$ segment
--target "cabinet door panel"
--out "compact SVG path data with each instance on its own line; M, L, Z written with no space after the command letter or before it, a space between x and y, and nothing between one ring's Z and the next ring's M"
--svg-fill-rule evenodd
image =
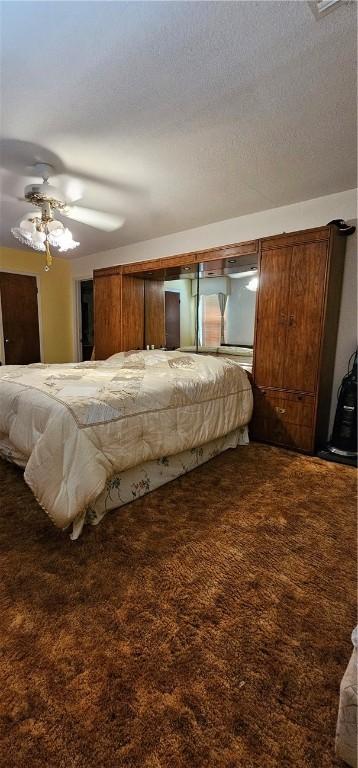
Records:
M121 308L122 278L120 274L95 277L94 282L94 326L95 348L95 356L98 360L106 358L122 349L121 342Z
M122 350L125 351L139 349L143 349L144 341L144 280L140 278L129 275L122 275Z
M259 283L259 292L255 346L255 383L260 386L267 386L280 387L284 386L284 367L287 326L287 307L289 287L289 280L292 248L277 248L262 253Z
M327 262L327 243L323 242L294 247L291 264L290 285L288 308L288 325L285 360L284 381L285 388L309 392L315 392L317 380L324 303L326 266Z

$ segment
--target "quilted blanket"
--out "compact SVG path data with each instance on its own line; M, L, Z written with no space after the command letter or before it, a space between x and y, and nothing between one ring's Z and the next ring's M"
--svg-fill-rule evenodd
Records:
M0 368L0 455L25 467L25 479L42 507L58 527L65 528L99 496L109 478L114 474L154 459L175 454L206 443L248 423L252 412L252 391L246 372L233 360L178 352L143 351L116 354L106 361L57 365L35 364L27 366L5 366Z

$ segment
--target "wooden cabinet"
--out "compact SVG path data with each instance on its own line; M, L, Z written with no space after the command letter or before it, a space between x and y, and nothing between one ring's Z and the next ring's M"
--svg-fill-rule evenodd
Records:
M122 276L122 331L121 346L119 351L125 351L143 348L144 340L144 291L145 281L137 277L126 276Z
M98 360L105 359L121 349L122 329L122 279L121 274L112 273L109 269L107 274L98 274L94 273L94 305L95 309L94 340L95 355ZM104 269L99 272L105 272Z
M140 348L150 345L161 346L165 344L165 317L164 278L171 269L180 271L181 265L194 266L201 262L218 263L223 270L239 259L253 253L259 253L259 284L256 314L253 379L255 404L251 432L252 438L309 452L313 450L327 439L338 322L346 240L333 225L236 244L133 264L121 265L95 271L95 352L98 360L119 351Z
M256 313L256 329L255 352L256 357L255 374L255 381L257 385L283 387L284 375L285 357L282 352L286 345L287 327L287 299L289 291L291 255L291 249L287 248L266 251L261 257L260 276L259 280L260 286L258 299L260 306Z
M144 344L144 281L138 278L123 275L110 269L94 272L94 310L95 314L94 333L95 359L104 359L117 352L135 349L142 349Z
M254 391L255 399L255 405L253 418L251 426L251 431L257 439L305 451L312 451L314 446L314 431L316 400L313 395L295 393L284 390L273 390L255 387Z
M327 241L319 243L309 244L293 247L289 275L289 289L287 315L287 329L284 374L284 386L288 389L300 390L315 393L319 368L320 349L325 293L325 276L329 258Z
M259 286L256 319L254 377L254 393L255 405L251 433L254 438L310 452L327 437L334 362L344 261L345 240L332 228L327 227L265 239L261 243Z

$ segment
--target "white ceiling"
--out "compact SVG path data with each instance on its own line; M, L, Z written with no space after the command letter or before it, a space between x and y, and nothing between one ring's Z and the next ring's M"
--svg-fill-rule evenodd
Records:
M59 181L66 187L70 176L81 177L84 188L83 205L127 216L123 229L106 234L72 221L71 230L82 246L67 255L80 256L200 225L356 187L356 2L344 4L317 22L307 2L295 2L2 2L2 135L4 139L0 159L3 193L0 244L16 246L9 229L29 206L11 198L22 193L33 160L52 160L58 170L68 174Z

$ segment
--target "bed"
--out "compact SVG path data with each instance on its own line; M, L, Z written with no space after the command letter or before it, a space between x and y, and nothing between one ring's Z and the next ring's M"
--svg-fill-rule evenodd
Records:
M205 355L150 350L120 353L106 360L75 364L14 366L0 367L0 456L23 467L25 479L40 505L59 529L69 529L73 539L78 537L85 522L97 523L107 511L143 494L206 461L221 451L247 441L247 428L252 412L252 390L246 373L236 360Z

